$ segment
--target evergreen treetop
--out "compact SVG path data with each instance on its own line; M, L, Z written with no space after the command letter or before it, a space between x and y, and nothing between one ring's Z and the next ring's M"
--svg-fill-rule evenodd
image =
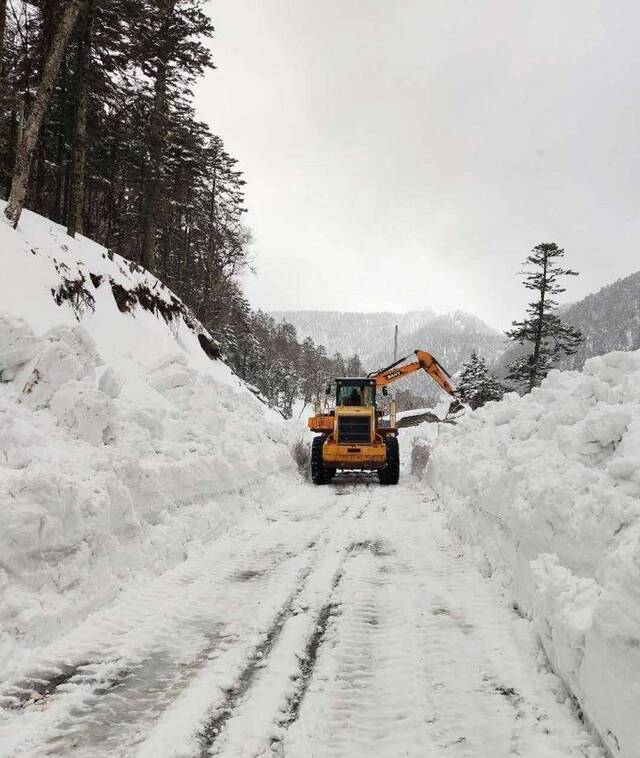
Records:
M490 401L502 399L505 389L490 373L485 360L477 355L476 351L472 351L469 361L463 364L457 387L457 394L461 400L475 410Z

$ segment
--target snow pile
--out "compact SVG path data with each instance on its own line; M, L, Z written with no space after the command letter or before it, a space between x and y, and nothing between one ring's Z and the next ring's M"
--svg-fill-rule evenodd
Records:
M158 574L232 526L243 512L270 501L268 474L296 471L288 453L283 420L262 405L222 362L215 359L216 345L178 299L149 273L86 239L71 240L61 228L27 211L17 232L0 222L0 484L0 678L10 659L15 662L26 648L49 641L115 595L124 585Z
M503 570L517 608L532 616L551 662L565 680L613 753L628 758L637 758L640 741L640 597L640 352L616 352L588 360L583 373L554 371L534 393L521 398L514 393L469 415L455 427L440 425L438 443L433 447L426 475L447 508L458 531L480 546L492 569Z

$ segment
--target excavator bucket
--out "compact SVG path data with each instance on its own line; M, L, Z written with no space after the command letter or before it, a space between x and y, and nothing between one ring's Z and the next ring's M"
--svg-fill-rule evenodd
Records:
M447 415L451 414L455 414L464 409L462 402L456 398L450 403Z

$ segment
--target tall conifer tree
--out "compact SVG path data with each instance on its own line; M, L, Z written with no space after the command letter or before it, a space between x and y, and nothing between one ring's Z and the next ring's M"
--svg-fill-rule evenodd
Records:
M557 261L566 253L554 243L541 243L534 248L523 264L528 267L524 272L524 287L537 293L534 300L528 304L527 317L521 321L513 321L513 329L506 332L507 339L529 347L527 353L519 357L509 365L508 379L530 391L541 383L552 367L554 360L561 354L574 354L582 341L582 334L576 329L563 323L556 311L559 304L552 297L566 291L559 283L560 278L566 276L577 276L579 272L561 267Z

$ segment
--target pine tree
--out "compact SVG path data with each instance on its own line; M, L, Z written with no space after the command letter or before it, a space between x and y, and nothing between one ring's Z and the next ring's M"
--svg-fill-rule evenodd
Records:
M475 410L489 401L501 399L505 391L504 387L491 375L484 359L480 357L473 351L469 360L463 364L459 380L457 384L457 393L461 400Z
M142 264L150 270L156 270L156 250L161 200L163 196L163 162L171 117L171 105L181 97L183 90L188 88L193 78L212 65L208 49L203 45L201 38L213 35L213 28L202 8L203 0L147 0L148 11L143 21L145 32L151 27L152 33L142 37L146 41L141 50L140 62L142 69L153 81L153 90L149 115L148 148L148 158L146 166L144 229L142 248Z
M577 276L578 272L560 267L556 261L566 253L554 243L541 243L534 248L523 264L533 267L524 271L524 287L537 293L536 299L527 306L527 319L512 322L514 328L506 332L508 339L521 345L530 344L530 352L510 363L507 378L519 386L525 386L528 392L539 385L552 367L554 360L562 354L570 355L575 353L582 341L582 334L576 329L563 323L556 312L558 304L552 296L566 291L558 282L561 276Z
M347 376L346 364L343 356L338 350L333 356L331 360L332 364L330 374L334 377L343 377Z
M301 348L301 354L299 364L299 368L302 380L301 384L304 402L306 403L319 401L325 385L327 381L327 360L325 352L322 346L317 347L311 337L306 337L302 343Z
M351 377L359 377L363 376L365 372L360 359L358 355L354 354L347 362L345 368L345 375Z
M91 39L93 19L93 0L88 0L83 11L81 21L81 33L77 48L77 68L75 77L73 145L71 164L71 174L69 182L67 232L71 237L75 237L76 232L83 233L83 217L86 171L88 106L89 98L89 76L91 53Z

